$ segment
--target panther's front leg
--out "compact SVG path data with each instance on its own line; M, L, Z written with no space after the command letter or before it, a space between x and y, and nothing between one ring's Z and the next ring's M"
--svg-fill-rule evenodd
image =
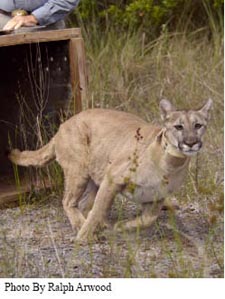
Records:
M136 217L135 219L127 221L121 221L117 222L114 226L114 230L118 231L122 231L124 229L126 230L138 228L143 228L151 226L157 219L164 202L164 199L160 199L160 200L152 202L142 204L142 213L141 215Z
M81 228L77 235L76 240L79 242L86 241L90 238L92 238L95 231L98 225L100 225L103 223L106 216L108 210L111 206L114 198L117 193L121 191L121 186L116 184L111 180L107 177L106 177L101 184L97 193L95 201L92 209L89 213L87 218Z

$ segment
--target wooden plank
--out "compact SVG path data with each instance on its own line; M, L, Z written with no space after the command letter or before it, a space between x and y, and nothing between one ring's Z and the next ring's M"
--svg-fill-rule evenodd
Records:
M22 199L22 203L26 203L26 195L27 195L33 190L34 186L36 191L40 191L44 189L49 190L52 186L50 181L49 181L47 177L46 178L42 177L42 179L37 181L35 181L35 185L33 183L32 186L33 186L31 189L31 182L29 178L21 178L20 185L21 186L17 186L14 180L9 178L4 180L0 178L0 209L15 207L21 204Z
M15 207L19 205L19 199L20 193L17 191L11 191L13 192L8 192L0 195L0 209L10 208ZM25 190L21 191L24 192L21 194L25 194Z
M26 44L42 42L58 41L63 40L68 40L72 38L80 38L81 36L81 32L80 28L74 28L70 29L56 30L46 31L28 32L12 34L0 36L0 47L7 46L9 46L21 44Z
M78 74L79 78L80 85L79 86L81 95L81 99L83 105L87 99L87 90L88 80L87 69L85 53L84 42L82 38L77 38L74 42L75 49L76 49Z
M77 55L76 46L75 46L77 39L71 39L69 43L69 52L70 72L70 80L72 88L72 98L74 105L74 113L79 113L82 109L82 102L80 88L80 82L77 65L78 63L77 59L78 59Z
M8 208L11 207L18 206L19 202L19 198L29 191L30 191L30 187L27 184L23 183L20 188L20 190L19 191L14 182L9 183L0 182L0 209Z
M74 113L79 113L82 109L82 105L86 99L87 95L87 76L86 63L85 58L84 43L82 38L77 38L75 39L71 39L70 42L69 50L70 54L69 53L70 59L71 81L73 97L74 99Z

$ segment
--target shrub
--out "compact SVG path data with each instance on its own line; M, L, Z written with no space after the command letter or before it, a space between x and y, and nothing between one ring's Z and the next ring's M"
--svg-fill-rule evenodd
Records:
M210 28L210 21L212 18L221 24L223 24L220 19L223 19L223 8L224 0L197 0L193 1L187 0L128 0L129 1L121 0L107 1L81 0L79 7L74 13L71 20L74 20L74 16L79 23L81 21L88 26L92 23L98 24L100 28L104 28L113 26L119 29L128 29L136 30L140 29L153 36L157 35L161 30L162 26L166 24L169 30L173 31L176 28L193 30L202 27Z

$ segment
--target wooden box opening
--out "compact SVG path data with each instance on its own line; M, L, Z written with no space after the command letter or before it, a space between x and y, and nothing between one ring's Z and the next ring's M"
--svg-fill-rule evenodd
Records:
M18 192L25 192L30 187L26 177L30 177L30 170L19 168L20 180L21 180L20 191L16 185L15 180L17 172L6 156L6 150L12 147L17 147L21 149L35 149L45 144L56 131L60 122L68 118L69 114L79 112L82 107L82 98L84 98L86 91L86 77L84 47L83 42L79 28L71 29L22 33L10 35L0 36L0 205L7 205L11 200L14 201L17 196Z

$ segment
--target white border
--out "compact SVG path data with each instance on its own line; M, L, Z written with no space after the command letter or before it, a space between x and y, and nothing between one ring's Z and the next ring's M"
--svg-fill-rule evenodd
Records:
M100 279L96 278L90 279L43 279L14 279L0 279L0 298L20 298L24 297L31 298L52 298L56 296L59 298L116 298L127 298L148 299L152 298L157 299L173 299L180 298L178 299L202 298L206 299L219 298L223 298L225 294L225 290L224 279L203 279L199 278L195 279L156 279L158 278L150 279L118 279L114 278ZM111 290L107 291L87 291L75 290L78 285L100 285L111 286ZM48 290L49 283L54 283L55 286L67 285L73 285L74 291L68 291L63 294L63 291L58 290L52 291ZM23 285L27 285L30 291L5 291L6 283L11 283L19 288ZM45 286L44 292L32 291L33 283L38 283Z

